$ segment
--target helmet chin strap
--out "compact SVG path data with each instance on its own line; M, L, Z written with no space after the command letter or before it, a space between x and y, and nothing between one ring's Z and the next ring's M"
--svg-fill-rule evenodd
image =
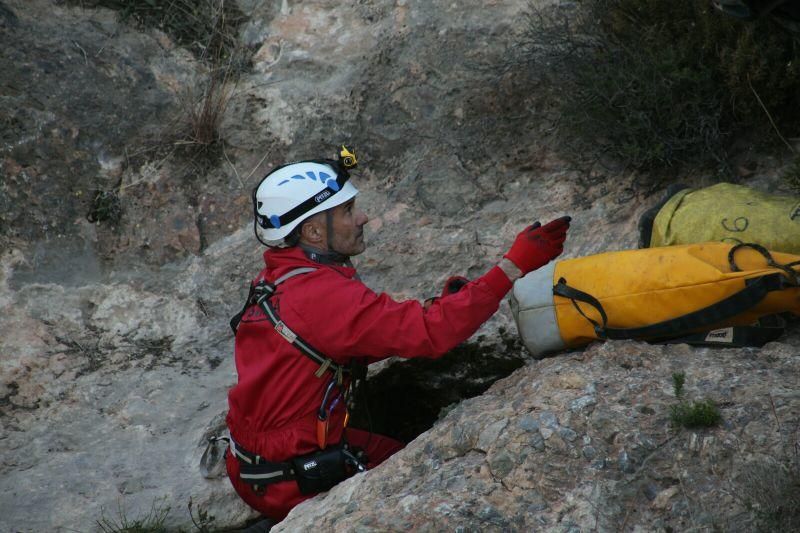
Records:
M309 258L314 261L323 264L351 265L349 256L336 251L333 244L333 216L332 209L325 210L327 243L327 250L321 250L303 243L298 244L300 247Z

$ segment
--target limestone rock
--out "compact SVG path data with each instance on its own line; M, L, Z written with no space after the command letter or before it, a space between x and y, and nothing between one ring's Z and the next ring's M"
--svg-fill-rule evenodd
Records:
M794 430L800 420L800 399L794 392L800 357L797 347L775 342L762 349L686 349L631 342L610 342L593 345L584 352L533 362L493 386L483 395L463 402L436 425L376 470L358 475L328 492L297 507L274 531L320 530L442 531L686 530L694 527L746 532L753 527L742 504L750 489L736 480L759 453L785 458L795 444ZM719 427L689 430L670 426L670 406L677 402L672 389L672 372L686 372L689 396L710 398L720 406L724 423ZM597 399L591 410L576 412L568 407L589 393ZM585 382L584 388L572 388L562 377L578 371ZM626 362L634 357L643 363L631 369ZM471 428L472 438L464 442L463 429Z
M220 128L224 148L209 163L178 157L167 127L182 110L181 96L207 78L209 68L159 30L125 23L110 9L87 9L59 0L1 0L0 5L0 87L0 324L0 531L92 531L103 517L113 520L121 511L131 521L164 509L166 527L189 531L202 511L212 530L239 526L256 515L239 501L217 465L209 478L202 477L198 464L208 437L223 431L227 390L236 380L228 319L241 308L248 281L262 268L261 248L251 234L249 193L270 167L288 160L332 155L339 142L354 143L362 164L354 179L361 192L358 201L373 219L365 229L370 248L355 261L367 285L405 299L436 296L448 275L478 276L493 266L522 227L568 213L574 217L564 257L635 246L637 218L661 192L642 185L635 175L612 172L586 179L544 142L546 122L535 89L510 73L491 69L513 43L529 1L408 2L404 0L236 2L248 18L238 37L254 53L240 73ZM517 352L511 365L501 352L512 351L499 328L515 332L507 303L474 337L482 340L483 365L452 364L449 377L422 383L473 390L507 374L484 394L430 413L433 426L380 468L354 478L297 508L278 530L608 530L747 529L749 519L732 490L749 460L782 457L798 425L798 331L760 350L704 350L614 342L536 362ZM712 397L722 408L723 426L693 432L670 428L671 372L686 371L688 395ZM90 223L86 216L96 189L116 193L120 220ZM757 175L752 182L774 189L775 175ZM687 175L682 181L692 186L705 178Z

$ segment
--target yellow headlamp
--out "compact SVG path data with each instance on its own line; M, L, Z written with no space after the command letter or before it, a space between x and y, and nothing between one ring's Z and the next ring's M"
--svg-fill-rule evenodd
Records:
M345 168L349 170L356 167L358 163L357 160L356 154L347 149L343 144L339 153L339 157L340 161Z

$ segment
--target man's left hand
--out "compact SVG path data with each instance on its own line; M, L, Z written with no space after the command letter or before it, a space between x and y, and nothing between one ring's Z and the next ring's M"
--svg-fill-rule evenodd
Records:
M446 280L440 297L442 297L459 292L470 280L468 278L461 276L451 276ZM432 297L425 300L423 306L426 310L435 301L436 297Z

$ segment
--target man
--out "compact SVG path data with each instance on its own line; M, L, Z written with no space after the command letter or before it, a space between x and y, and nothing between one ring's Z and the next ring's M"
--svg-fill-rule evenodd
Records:
M233 486L247 504L273 520L280 521L295 505L358 471L375 466L404 446L389 438L347 427L354 387L364 374L365 365L390 356L438 358L472 335L493 314L515 279L549 262L562 252L570 218L564 217L542 226L537 223L521 232L504 258L486 274L425 306L415 301L396 302L385 294L377 294L360 282L349 258L365 251L364 227L369 218L356 206L357 189L350 183L348 169L355 166L355 156L343 148L340 159L305 161L282 166L267 174L253 193L256 238L269 247L264 256L266 266L254 281L244 310L231 322L236 332L235 352L238 382L230 391L227 421L231 436L231 453L227 457L227 470Z

